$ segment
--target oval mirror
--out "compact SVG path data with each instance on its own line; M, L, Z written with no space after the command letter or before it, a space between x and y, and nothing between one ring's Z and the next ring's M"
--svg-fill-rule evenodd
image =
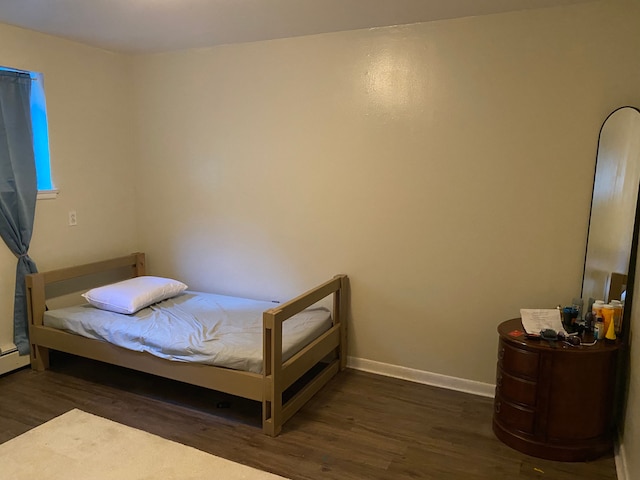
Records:
M627 332L625 328L630 309L638 236L637 208L640 179L640 111L632 107L623 107L616 110L607 117L600 131L597 156L582 287L582 297L587 307L589 301L601 299L608 302L614 299L623 300L625 304L622 336Z

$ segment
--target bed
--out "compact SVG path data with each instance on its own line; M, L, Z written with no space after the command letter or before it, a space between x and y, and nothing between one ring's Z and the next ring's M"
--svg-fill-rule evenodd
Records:
M56 350L164 377L262 402L262 427L265 434L275 436L279 434L284 423L289 419L336 374L346 366L346 315L349 289L347 275L338 275L286 303L273 304L250 301L253 309L267 306L261 314L262 320L257 333L261 341L261 351L244 360L237 355L220 366L204 357L196 356L198 362L186 361L179 352L151 353L142 346L139 351L116 344L108 337L87 338L84 331L73 333L67 321L91 309L98 311L97 324L119 321L128 316L120 314L118 319L103 316L107 313L86 305L49 309L49 303L71 291L86 290L97 282L108 283L116 275L127 279L145 276L145 253L134 253L123 257L62 269L28 275L26 279L32 369L41 370L49 368L49 350ZM186 291L174 300L155 304L154 308L164 313L164 305L178 304L178 309L185 310L187 304L195 302L198 309L204 304L218 304L221 300L217 295ZM315 329L310 337L308 332L291 344L291 330L303 330L298 324L307 322L313 316ZM284 400L283 393L293 385L301 383L303 377L303 385ZM135 314L146 318L150 314L146 308ZM333 296L329 310L319 305L328 300ZM96 331L100 328L83 325L81 329ZM244 299L234 299L242 304Z

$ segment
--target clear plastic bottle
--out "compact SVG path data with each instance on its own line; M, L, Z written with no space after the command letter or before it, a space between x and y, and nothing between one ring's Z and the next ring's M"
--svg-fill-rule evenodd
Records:
M622 331L623 303L619 300L611 300L610 304L614 307L614 323L615 331L616 335L620 335Z
M584 303L582 298L573 298L572 301L572 308L577 311L577 315L576 320L580 322L583 318L585 312L584 311Z

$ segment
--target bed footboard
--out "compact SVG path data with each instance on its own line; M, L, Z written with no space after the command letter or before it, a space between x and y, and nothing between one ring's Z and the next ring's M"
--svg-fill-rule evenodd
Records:
M348 276L338 275L332 279L294 299L275 308L264 312L263 317L264 367L263 432L274 437L280 432L283 424L292 416L324 385L340 370L346 367L346 306L348 302ZM334 296L333 324L330 329L308 345L286 362L282 363L282 330L283 322L331 294ZM283 400L283 392L323 359L335 352L335 359L329 363L319 372L299 391L284 404Z

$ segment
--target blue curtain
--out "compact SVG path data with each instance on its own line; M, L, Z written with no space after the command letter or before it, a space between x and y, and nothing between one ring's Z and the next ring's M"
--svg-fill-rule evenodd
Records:
M28 333L25 275L37 272L36 264L27 256L33 228L37 190L37 183L33 144L30 102L31 79L28 73L0 71L0 236L18 259L16 273L16 286L14 306L14 341L21 355L29 354L30 348Z

